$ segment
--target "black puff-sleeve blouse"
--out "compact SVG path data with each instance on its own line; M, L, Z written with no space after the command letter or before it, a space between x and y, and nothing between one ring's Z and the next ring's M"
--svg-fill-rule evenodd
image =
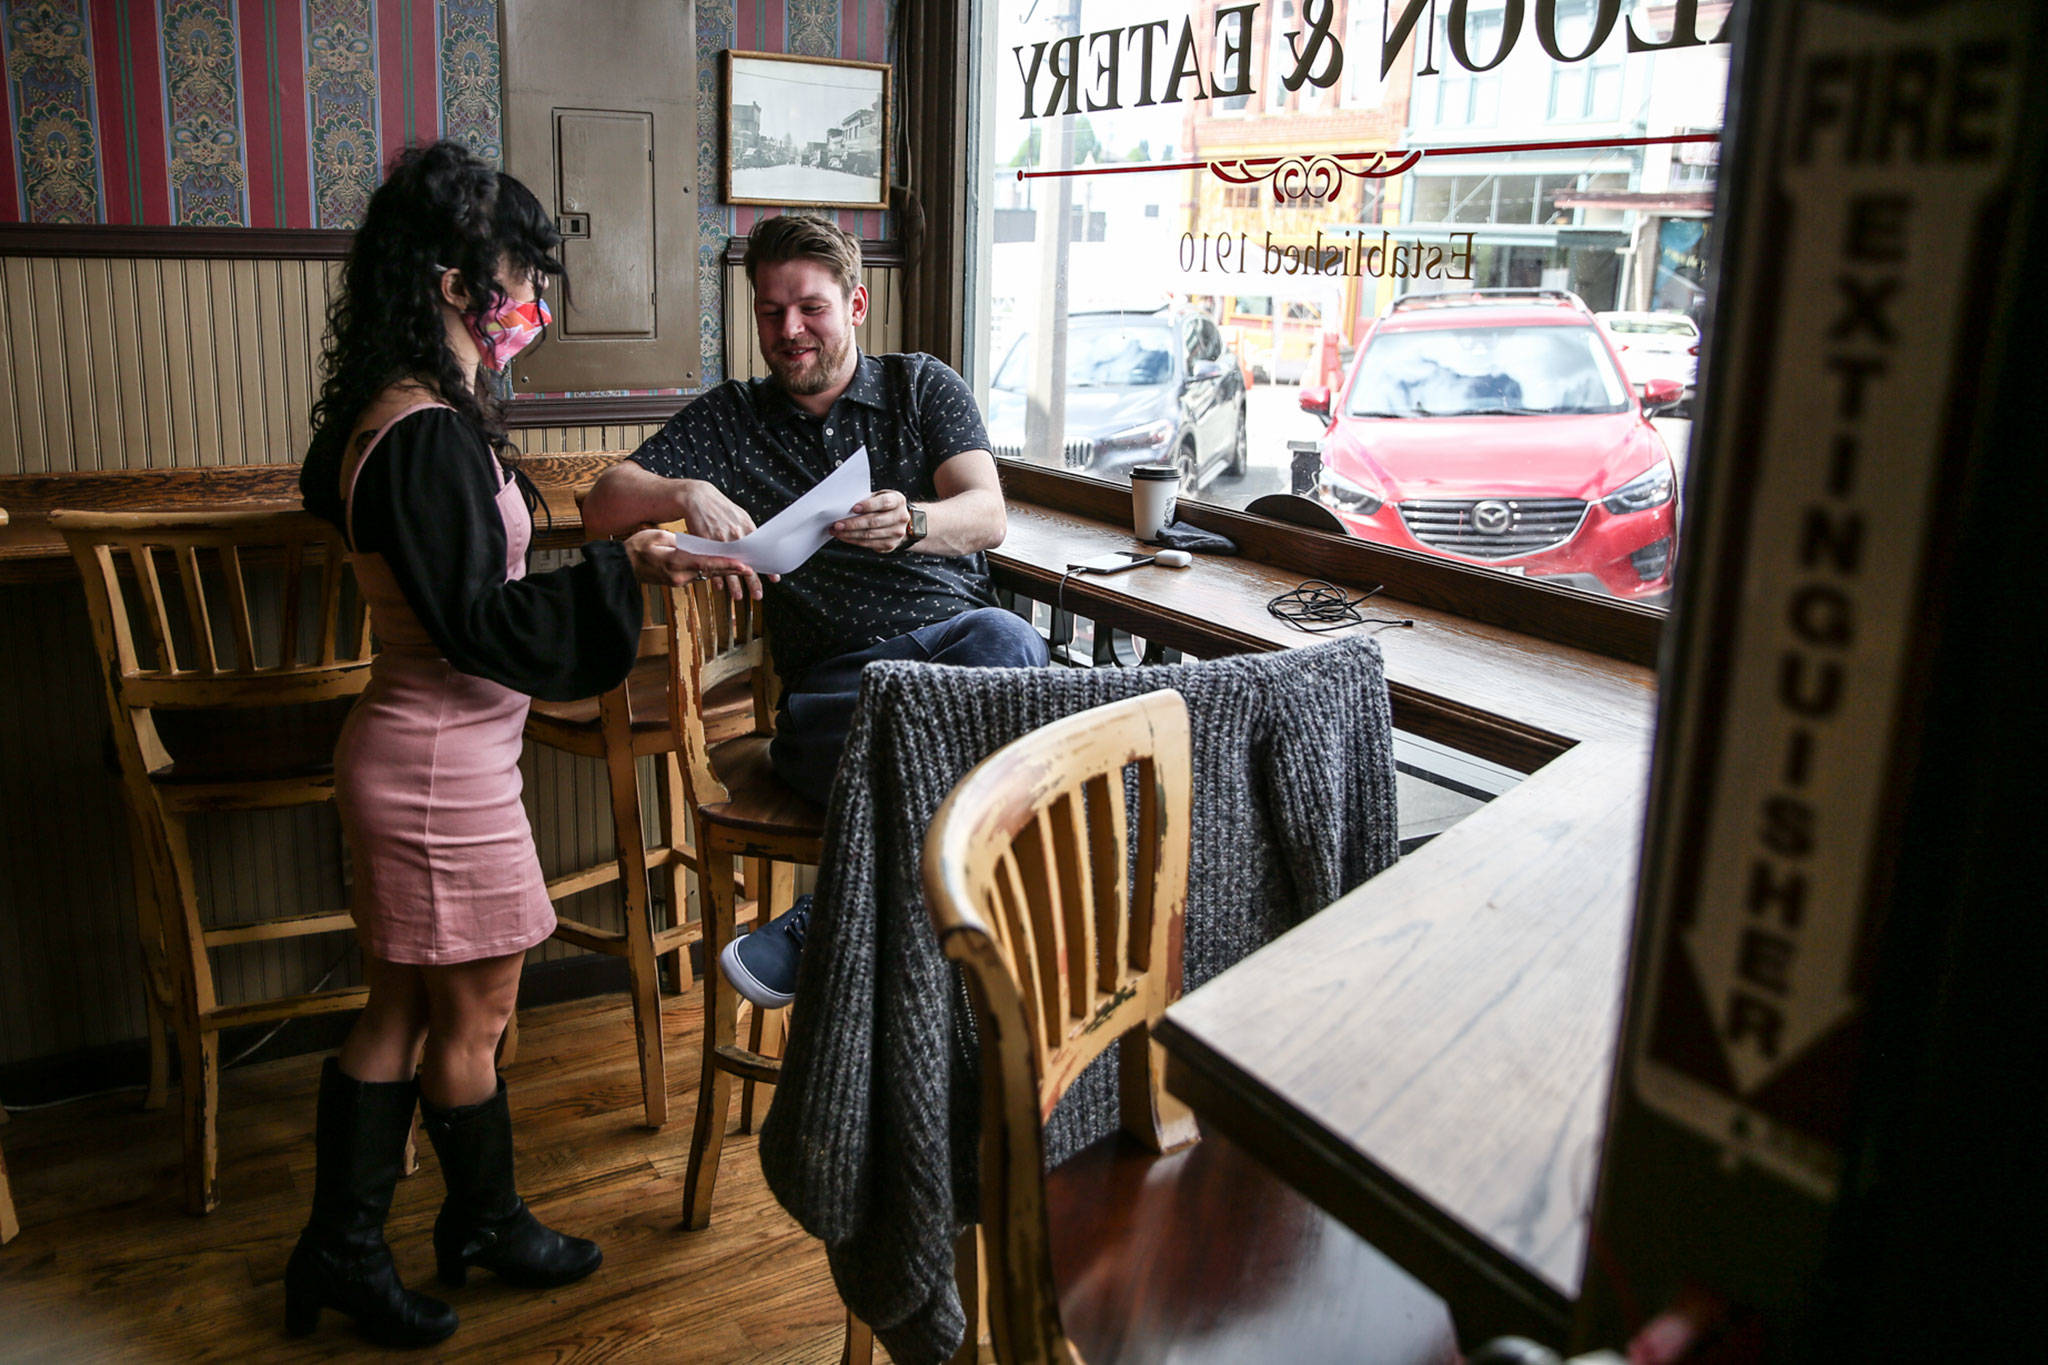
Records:
M592 696L617 685L633 667L642 619L642 595L622 546L605 540L586 544L580 563L514 580L506 578L507 540L496 502L503 467L473 425L451 409L429 408L405 417L389 429L362 466L354 489L351 530L356 551L382 554L425 631L456 668L542 700L563 701Z

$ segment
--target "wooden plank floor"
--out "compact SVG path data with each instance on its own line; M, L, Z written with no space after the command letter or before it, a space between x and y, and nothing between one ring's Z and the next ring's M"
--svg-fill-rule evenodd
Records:
M642 1128L630 1015L622 995L522 1011L520 1056L509 1072L522 1191L545 1222L600 1241L607 1260L591 1279L555 1292L519 1292L475 1272L464 1290L442 1291L432 1280L431 1226L444 1190L433 1155L423 1141L420 1173L400 1183L387 1232L405 1282L447 1298L463 1319L454 1338L409 1360L836 1362L844 1323L821 1248L774 1203L761 1178L753 1136L728 1137L711 1227L694 1233L681 1229L682 1186L694 1109L700 1018L694 993L665 1009L672 1120L659 1134ZM312 1128L319 1058L307 1055L225 1073L220 1113L222 1206L206 1219L187 1216L179 1208L177 1095L166 1112L141 1113L135 1095L117 1095L14 1116L1 1132L24 1230L0 1251L0 1361L304 1361L374 1354L335 1313L325 1313L313 1337L293 1342L282 1333L284 1265L308 1210L313 1174Z

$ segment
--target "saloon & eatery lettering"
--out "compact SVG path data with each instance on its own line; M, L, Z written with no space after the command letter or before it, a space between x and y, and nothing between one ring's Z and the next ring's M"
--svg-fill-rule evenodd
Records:
M1024 85L1023 120L1255 95L1252 34L1260 3L1219 6L1210 33L1198 33L1193 15L1174 23L1161 19L1013 46L1010 52ZM1471 0L1386 0L1377 66L1383 79L1410 40L1423 44L1418 75L1437 75L1443 62L1477 74L1499 67L1525 37L1532 37L1552 60L1567 64L1588 60L1623 26L1630 52L1671 50L1727 41L1726 30L1707 38L1698 31L1698 0L1675 0L1668 36L1648 38L1636 29L1634 15L1623 16L1621 0L1596 0L1590 33L1576 51L1568 50L1560 33L1559 0L1504 0L1493 51L1474 50ZM1301 12L1306 25L1283 33L1292 59L1282 64L1278 79L1288 92L1310 85L1329 91L1341 81L1347 57L1335 28L1335 0L1308 0ZM1443 11L1444 52L1435 47L1439 9Z

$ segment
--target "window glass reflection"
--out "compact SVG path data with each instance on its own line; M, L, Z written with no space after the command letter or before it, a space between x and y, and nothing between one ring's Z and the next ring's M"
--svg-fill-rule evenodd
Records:
M1627 408L1627 387L1590 326L1567 328L1465 328L1394 334L1382 338L1360 363L1346 410L1352 415L1413 418L1558 413L1616 413Z
M973 321L990 361L989 428L998 453L1120 483L1137 461L1178 464L1184 498L1242 507L1275 492L1317 500L1357 537L1603 594L1660 604L1681 561L1673 514L1688 454L1713 241L1710 227L1728 70L1727 0L1687 5L1561 0L1555 5L1393 0L998 0L987 196L993 205L990 286ZM1484 506L1487 527L1458 523Z

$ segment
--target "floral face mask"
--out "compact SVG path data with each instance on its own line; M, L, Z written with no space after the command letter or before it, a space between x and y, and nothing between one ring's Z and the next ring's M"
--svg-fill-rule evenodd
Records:
M494 371L504 371L517 355L538 339L553 319L546 301L538 298L522 304L505 297L497 306L485 312L464 313L464 322L480 353L483 365Z

